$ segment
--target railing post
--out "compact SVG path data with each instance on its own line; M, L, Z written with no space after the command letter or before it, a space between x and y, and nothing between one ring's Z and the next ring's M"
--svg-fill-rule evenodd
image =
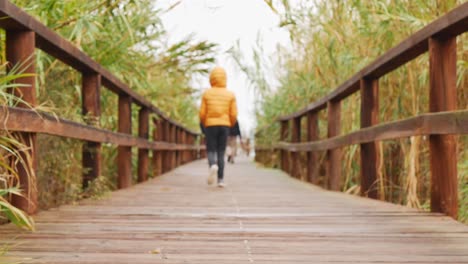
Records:
M169 141L172 143L177 143L176 140L177 139L176 136L177 128L175 125L171 124L169 128L170 130L169 137ZM170 169L173 170L177 165L176 166L177 158L177 150L171 150L170 159Z
M197 150L192 150L190 155L190 161L193 161L197 159ZM190 134L190 139L189 144L192 146L194 146L196 141L196 136L192 134Z
M186 144L187 144L191 146L193 146L193 135L191 133L187 132L186 137ZM188 150L187 153L187 162L191 162L193 159L193 150Z
M132 183L131 158L131 147L127 146L119 146L118 149L117 161L118 169L118 188L120 189L130 187ZM118 108L118 131L121 133L132 134L131 125L131 97L127 95L119 95Z
M100 117L101 113L100 100L101 76L96 73L82 73L82 112L85 123L96 127L100 127ZM97 142L92 142L88 141L83 143L82 158L83 175L82 184L83 188L88 187L89 183L101 175L101 144Z
M377 142L366 143L360 144L361 166L361 195L364 196L375 199L379 198L377 182L378 174L379 150ZM378 91L379 87L379 83L378 79L360 79L361 105L361 128L369 127L378 124L379 102Z
M335 148L327 151L328 161L327 171L328 175L328 186L330 190L339 191L341 188L341 148ZM339 135L341 128L341 101L336 102L328 102L328 139Z
M202 147L202 146L206 146L206 139L203 134L202 134L198 136L199 140L199 146ZM201 159L206 158L206 149L202 150L201 147L198 152L198 158Z
M149 156L149 150L141 147L138 151L138 182L145 182L148 178ZM139 138L149 139L149 111L146 107L142 107L139 112Z
M182 144L186 145L188 140L187 136L187 132L184 130L182 130L181 133L181 144ZM187 158L188 152L187 150L183 150L182 153L181 164L183 164L187 163L188 157Z
M37 210L38 197L36 181L37 155L36 133L26 133L14 133L15 136L19 137L19 141L26 146L26 150L21 151L20 156L23 162L15 162L16 166L15 170L18 174L20 187L24 196L18 196L14 195L12 198L12 204L16 207L30 214L34 214ZM9 72L16 66L16 71L25 74L35 74L35 33L30 31L14 31L6 30L6 58L9 63L8 68ZM16 79L15 83L25 85L25 87L17 87L12 92L17 96L21 98L25 103L20 102L17 106L26 108L36 105L35 76L27 76Z
M286 142L289 132L289 124L288 120L281 121L280 141ZM289 166L288 151L286 150L281 150L281 169L287 173L289 173Z
M169 150L164 150L162 156L163 154L162 165L162 172L165 173L171 170L171 151ZM171 124L166 120L164 120L163 125L163 135L162 140L167 143L171 142L170 141L170 128Z
M153 150L153 178L162 174L162 161L163 163L162 155L162 151L158 150ZM154 122L155 128L153 131L153 137L154 141L161 141L163 137L163 130L162 123L161 119L155 119Z
M456 219L458 212L457 167L456 141L454 135L429 135L430 153L431 189L431 211L444 213ZM429 108L430 112L449 111L457 109L456 83L456 37L444 40L431 38L429 42L430 72L430 104Z
M314 184L318 184L319 180L319 170L318 157L317 152L313 151L309 151L307 154L307 177L308 181ZM315 141L319 139L318 112L308 112L307 117L307 137L308 141Z
M181 138L182 132L181 128L177 127L175 129L175 143L180 144L182 143ZM182 163L182 157L183 151L181 150L177 150L176 152L175 150L176 162L176 167L180 166Z
M296 152L291 152L291 164L292 166L291 171L291 175L295 178L296 178L300 179L301 175L300 174L300 152L298 151L294 151ZM301 134L301 116L300 116L293 119L292 120L292 129L291 142L295 143L299 143L300 142Z

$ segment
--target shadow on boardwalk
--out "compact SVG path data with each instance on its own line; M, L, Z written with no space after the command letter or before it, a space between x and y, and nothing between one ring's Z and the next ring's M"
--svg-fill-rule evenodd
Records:
M226 171L227 188L219 188L206 185L207 161L198 161L181 167L160 177L127 189L112 193L108 198L97 201L88 200L81 203L39 213L36 218L37 232L18 235L18 230L10 225L0 227L0 244L12 243L10 251L1 263L20 261L24 263L226 263L451 263L468 263L468 227L444 216L422 212L404 207L343 194L325 191L317 187L292 179L280 171L260 168L245 159L240 159L235 165L227 164Z

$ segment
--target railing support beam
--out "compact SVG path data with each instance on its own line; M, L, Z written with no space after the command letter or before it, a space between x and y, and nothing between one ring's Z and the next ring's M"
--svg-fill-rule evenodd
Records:
M377 141L368 143L360 144L361 166L361 195L364 196L375 199L379 198L377 182L378 176L379 152ZM378 122L379 103L378 92L379 84L378 79L361 79L360 83L361 99L361 128L369 127L377 124Z
M327 151L328 161L327 171L328 175L328 186L330 190L339 191L341 188L341 152L342 152L340 148L335 148ZM341 102L340 101L336 102L328 102L328 138L334 137L340 135L341 123Z
M118 188L120 189L130 187L132 183L132 179L131 160L132 158L131 147L125 146L119 146L118 149L117 163L118 167ZM131 102L132 100L130 96L120 95L118 105L118 131L121 133L132 134L131 121Z
M430 151L431 191L431 211L444 213L456 219L458 212L457 168L457 162L456 141L454 135L430 135L429 139ZM429 42L430 72L430 104L429 108L430 112L449 111L457 109L456 83L456 38L442 40L431 38Z
M153 178L162 174L162 160L163 162L162 155L162 151L158 150L154 150L153 153ZM161 141L163 138L163 130L161 118L156 120L154 120L155 128L153 131L153 135L154 141Z
M319 182L319 170L318 157L317 152L313 151L307 151L307 180L312 183L317 185ZM308 112L307 117L307 138L309 142L318 140L319 138L318 116L318 112Z
M148 179L149 159L149 149L140 148L138 151L138 182L143 182ZM139 138L149 139L149 111L146 107L142 107L139 112Z
M6 30L6 58L9 63L8 68L9 71L15 70L16 73L29 74L32 76L27 76L16 79L15 83L25 85L21 87L14 88L11 92L24 101L20 102L16 106L27 108L36 105L35 78L35 49L35 33L30 31L14 31ZM18 174L20 186L22 190L23 196L14 195L12 198L12 204L16 207L24 211L29 214L33 214L37 212L38 196L36 180L37 154L36 133L14 133L14 136L25 146L25 150L21 151L20 155L22 162L15 162L16 166L15 170Z
M292 177L300 179L301 176L300 173L301 166L300 161L300 153L301 152L297 151L291 153L291 160L292 166L291 171L291 175ZM294 143L299 143L301 139L301 116L292 119L292 132L291 141Z
M84 73L82 76L82 112L85 123L96 127L100 127L100 117L101 113L100 100L101 76L96 73ZM92 142L88 141L83 143L82 159L83 175L83 180L82 184L85 189L89 183L101 175L101 144L97 142Z
M289 166L288 151L286 150L281 150L281 168L284 172L289 173ZM281 122L280 141L286 142L289 132L289 122L286 120Z

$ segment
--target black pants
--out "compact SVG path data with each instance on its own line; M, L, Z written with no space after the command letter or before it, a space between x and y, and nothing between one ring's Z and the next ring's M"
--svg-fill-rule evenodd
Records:
M215 164L219 165L218 166L218 180L222 180L224 173L224 156L226 148L227 140L229 132L229 127L225 126L210 126L206 128L206 145L209 165L210 167Z

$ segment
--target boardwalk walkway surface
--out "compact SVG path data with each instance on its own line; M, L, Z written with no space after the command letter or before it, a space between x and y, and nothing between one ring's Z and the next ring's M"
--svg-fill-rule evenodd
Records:
M227 188L207 187L205 180L207 169L205 161L198 161L181 167L160 177L134 187L112 193L109 197L96 201L85 201L77 205L70 205L39 213L36 218L37 232L18 235L18 230L9 225L0 227L0 244L5 243L16 237L7 255L10 261L21 261L27 263L211 263L223 264L244 263L468 263L468 226L456 222L447 217L418 211L404 207L344 194L325 191L319 188L296 180L277 170L256 168L255 164L244 159L233 165L227 164Z

